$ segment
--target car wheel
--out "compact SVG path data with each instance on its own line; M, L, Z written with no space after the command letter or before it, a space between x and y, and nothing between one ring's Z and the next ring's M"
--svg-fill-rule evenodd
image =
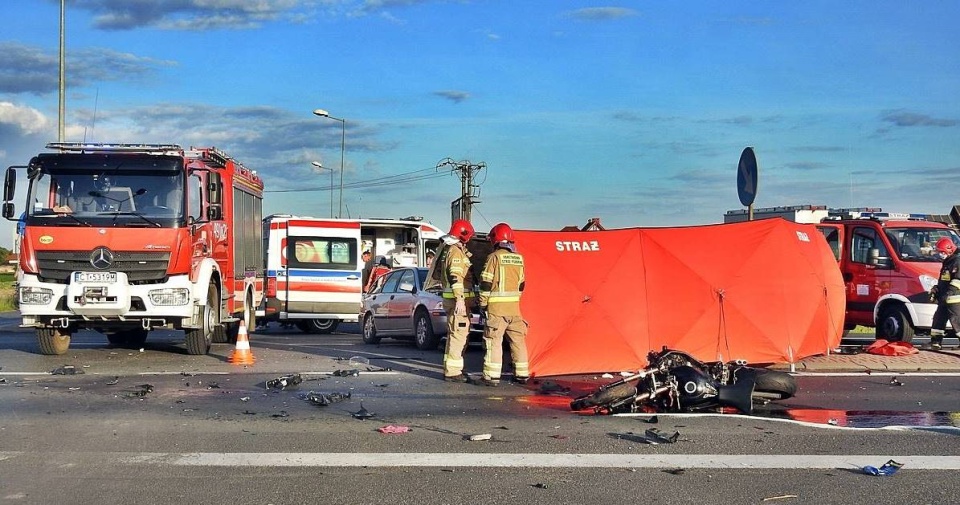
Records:
M377 334L374 318L372 314L368 314L363 318L362 335L363 342L367 344L377 344L380 342L380 338Z
M439 344L439 340L433 330L432 322L427 312L422 308L417 310L414 320L415 343L417 347L422 350L436 350Z

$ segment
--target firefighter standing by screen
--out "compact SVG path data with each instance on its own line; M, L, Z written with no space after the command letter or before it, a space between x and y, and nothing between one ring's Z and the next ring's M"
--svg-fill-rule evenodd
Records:
M463 354L468 341L470 326L470 309L475 306L474 280L470 271L471 264L466 244L475 233L473 226L467 220L459 219L453 222L449 234L443 237L444 242L450 246L443 259L441 275L443 306L447 316L448 331L444 356L444 380L450 382L468 382L467 376L463 374L464 361Z
M503 356L503 338L506 336L514 366L514 381L521 384L526 383L529 377L528 355L525 343L527 327L520 310L520 299L525 283L523 257L516 252L512 227L504 223L499 223L490 230L489 239L494 244L494 252L489 255L481 275L479 303L481 311L486 311L486 326L484 334L485 353L482 378L479 383L489 386L498 386L501 375Z
M929 348L936 350L941 349L946 323L949 320L954 330L960 334L960 253L951 239L943 236L936 244L936 250L943 261L938 284L931 289L930 295L931 301L936 300L938 305L933 318Z

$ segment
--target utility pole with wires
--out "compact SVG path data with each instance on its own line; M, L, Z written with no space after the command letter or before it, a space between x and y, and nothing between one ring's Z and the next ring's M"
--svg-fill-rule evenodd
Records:
M461 196L451 202L451 222L458 219L464 219L471 222L472 212L472 206L479 203L480 185L483 182L476 182L476 177L478 173L486 168L486 164L482 162L475 164L467 160L455 161L450 158L446 158L438 163L436 169L440 170L446 167L450 167L450 171L458 173L461 180Z

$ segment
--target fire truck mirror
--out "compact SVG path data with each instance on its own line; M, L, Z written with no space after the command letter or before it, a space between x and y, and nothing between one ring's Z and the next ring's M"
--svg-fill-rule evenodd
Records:
M12 220L15 213L15 205L10 202L4 202L2 206L2 213L3 217L9 220Z
M210 205L207 209L207 220L211 221L222 220L222 209L220 205Z
M220 174L215 172L210 172L208 178L208 200L210 205L218 205L222 203L222 193L221 189L222 187Z
M16 177L16 169L13 167L9 167L6 172L4 184L3 199L4 202L9 202L13 201L15 195Z

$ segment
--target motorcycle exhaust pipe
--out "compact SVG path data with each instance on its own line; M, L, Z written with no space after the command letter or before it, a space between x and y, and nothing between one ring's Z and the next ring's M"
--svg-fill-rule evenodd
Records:
M718 402L723 406L733 407L745 414L749 415L752 414L753 404L752 397L755 385L755 381L751 380L742 380L733 385L718 387Z

